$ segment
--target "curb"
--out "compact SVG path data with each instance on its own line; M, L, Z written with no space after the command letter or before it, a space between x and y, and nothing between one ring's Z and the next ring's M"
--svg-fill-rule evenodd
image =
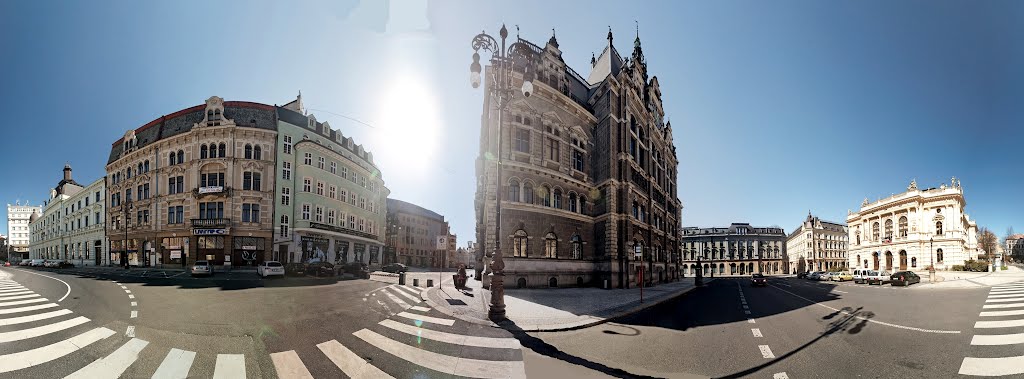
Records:
M576 330L585 328L609 322L619 318L633 314L674 299L678 298L687 294L699 287L694 286L652 302L648 302L636 307L618 312L607 317L586 316L585 320L549 325L514 325L522 331L527 332L554 332ZM440 306L429 299L428 292L437 288L429 288L421 291L421 298L433 308L449 316L457 318L464 321L480 325L506 328L509 324L510 320L503 321L499 324L488 320L484 320L474 317L468 317L451 312L447 307ZM705 279L705 285L715 280L716 279Z

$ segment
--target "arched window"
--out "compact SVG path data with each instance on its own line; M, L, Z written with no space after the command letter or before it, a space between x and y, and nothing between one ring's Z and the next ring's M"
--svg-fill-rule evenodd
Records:
M941 248L936 250L936 258L937 262L942 263L944 259L943 260L944 256L943 251Z
M218 147L218 157L222 157L220 158L226 157L226 146L224 143L220 143L220 144Z
M507 200L514 202L520 202L520 182L514 179L509 182L508 187Z
M880 226L879 222L874 222L872 228L872 240L874 241L878 241L879 237L879 226Z
M572 249L571 254L571 259L582 259L582 243L581 239L578 234L574 234L571 238Z
M201 159L205 159L209 157L208 153L208 149L207 145L202 145L200 149L201 153L200 155Z
M550 188L546 186L542 186L543 204L545 206L551 207L551 192Z
M252 159L252 152L253 154L252 145L247 143L244 147L244 158L247 159Z
M557 258L557 240L556 236L552 233L548 233L545 237L545 258Z
M523 202L530 204L534 204L534 191L531 183L525 182L523 185L523 189L522 194Z
M632 204L632 213L633 217L639 219L640 217L639 210L639 206L637 202L635 200Z
M908 220L906 216L901 216L899 220L899 237L904 238L908 236Z
M912 257L911 260L911 267L917 268L917 257Z
M143 163L141 162L139 163L138 163L136 172L139 174L145 173Z
M262 150L260 146L256 145L255 147L254 145L253 159L258 160L262 160Z
M554 194L553 203L555 208L560 209L562 209L562 193L560 189L555 189Z
M893 222L890 218L885 221L885 239L891 241L893 236Z
M176 163L176 156L174 152L173 151L169 153L169 157L168 164L171 165L175 165Z
M520 229L515 232L513 239L513 257L528 257L528 251L527 247L528 235L524 230Z
M184 154L183 150L179 150L177 153L177 163L180 164L184 162Z
M575 193L570 193L568 197L568 199L569 211L574 212L574 213L578 211L577 196Z
M579 213L584 214L589 214L586 210L587 202L585 197L580 195L579 200Z
M937 221L935 225L936 225L936 230L935 234L938 235L942 235L943 233L943 225L941 221Z

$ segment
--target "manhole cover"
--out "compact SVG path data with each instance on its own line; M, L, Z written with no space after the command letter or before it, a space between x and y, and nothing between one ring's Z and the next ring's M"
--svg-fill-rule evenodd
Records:
M446 299L449 304L452 305L465 305L467 304L463 301L459 299Z

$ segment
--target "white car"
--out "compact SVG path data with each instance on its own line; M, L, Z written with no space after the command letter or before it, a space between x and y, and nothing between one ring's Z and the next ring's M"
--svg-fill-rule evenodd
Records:
M278 275L283 277L285 275L285 271L283 266L280 262L276 261L266 261L257 266L257 274L264 278L273 275Z
M819 280L824 281L831 281L832 279L832 272L821 272L819 276Z
M891 281L891 274L883 270L877 271L872 270L864 279L868 285L877 284L882 285L887 283Z
M41 259L32 259L30 263L30 266L33 267L42 267L46 261L47 260Z
M191 275L194 276L199 275L203 275L212 276L214 272L213 267L208 261L202 260L204 261L196 261L194 265L192 266L191 271Z
M870 270L866 269L855 269L852 274L854 283L863 283L866 275Z

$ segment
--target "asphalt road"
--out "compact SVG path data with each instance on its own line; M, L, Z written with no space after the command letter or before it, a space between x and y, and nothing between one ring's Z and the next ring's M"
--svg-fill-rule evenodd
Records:
M1022 355L1021 346L971 346L976 324L989 289L942 290L818 282L792 278L772 278L768 287L752 287L746 279L718 279L683 296L618 320L581 330L551 333L529 333L542 342L545 357L558 357L563 361L572 361L579 370L586 368L607 376L805 378L842 377L885 378L900 377L956 377L966 357L1001 357Z
M519 343L506 331L452 319L418 301L419 289L380 281L297 278L262 279L251 273L218 274L209 279L140 270L57 270L2 268L0 272L0 377L56 378L74 374L84 378L148 378L174 372L170 377L241 377L252 378L301 377L334 378L383 374L398 378L475 376L482 377L522 377L524 368ZM412 273L411 278L437 278L438 273Z

